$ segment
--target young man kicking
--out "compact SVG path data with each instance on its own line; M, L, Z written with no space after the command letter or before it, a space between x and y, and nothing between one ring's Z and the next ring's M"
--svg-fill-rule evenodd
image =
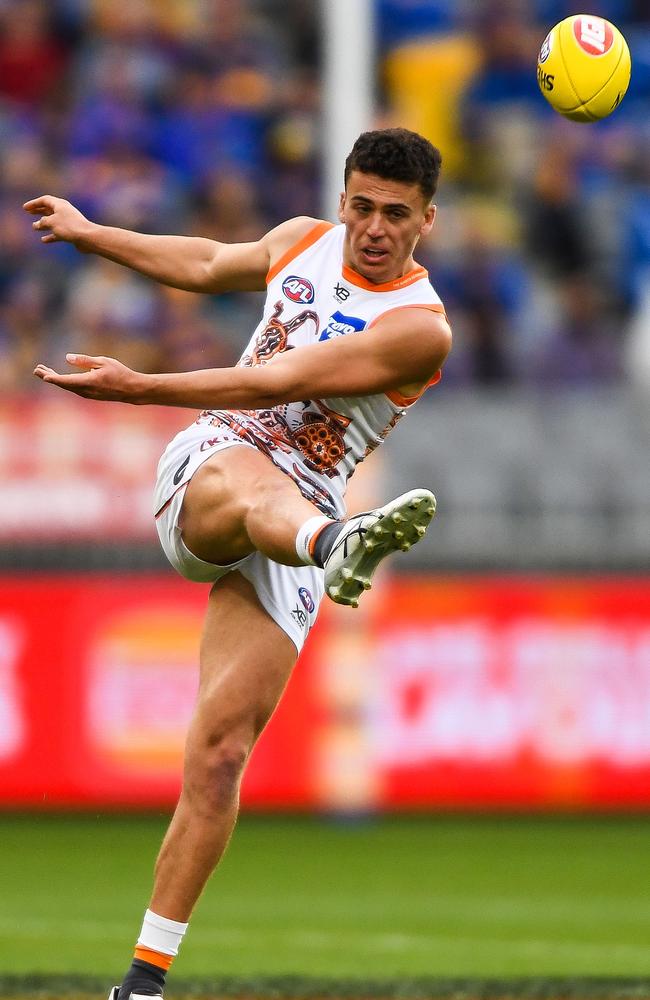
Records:
M199 694L187 738L182 793L156 862L153 890L131 966L109 1000L162 997L166 973L178 949L196 901L225 849L237 817L239 784L251 750L279 700L325 592L334 602L355 606L381 560L396 549L406 550L423 536L436 508L431 492L417 488L375 510L345 519L344 492L356 465L382 441L406 410L438 379L451 342L443 307L424 270L412 258L417 241L433 227L440 154L425 138L404 129L388 129L361 134L347 159L337 226L305 217L288 220L254 243L230 245L199 238L145 235L93 224L66 200L44 195L25 204L44 243L64 240L174 287L208 293L268 289L263 316L237 367L170 374L142 374L111 358L67 355L74 372L63 375L40 363L34 371L40 379L88 398L201 409L196 421L172 440L159 464L154 507L161 544L171 564L189 580L212 583L201 644Z

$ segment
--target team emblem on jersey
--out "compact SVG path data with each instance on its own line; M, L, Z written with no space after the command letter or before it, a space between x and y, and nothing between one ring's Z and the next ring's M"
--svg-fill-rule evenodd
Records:
M319 340L322 341L333 339L351 333L360 331L364 329L367 322L359 318L345 315L337 310L329 319L326 327L320 335Z
M292 301L301 304L309 304L313 302L315 297L315 289L310 281L299 276L291 275L284 280L282 287L283 294Z
M306 310L283 322L281 319L284 309L283 301L277 301L274 307L273 313L267 324L257 336L251 354L244 354L241 359L240 364L248 367L266 363L278 353L287 349L290 335L309 321L313 321L318 333L319 321L318 314L310 310Z
M336 475L336 468L345 455L346 451L344 436L347 427L350 423L350 419L326 406L323 401L311 401L302 412L300 425L292 430L292 442L301 453L307 467L331 478ZM316 407L316 411L308 409L310 405Z

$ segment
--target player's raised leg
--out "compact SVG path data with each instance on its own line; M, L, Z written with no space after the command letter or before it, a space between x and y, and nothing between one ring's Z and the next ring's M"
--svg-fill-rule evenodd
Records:
M260 605L252 585L235 571L218 581L210 595L200 652L201 667L199 693L186 744L183 783L179 802L157 858L153 893L133 961L119 991L119 1000L129 1000L134 996L162 996L166 972L178 948L195 903L228 844L238 811L240 781L247 761L256 740L271 715L285 687L296 658L295 645Z
M260 452L247 446L234 446L218 452L205 461L194 474L186 489L179 522L185 544L193 554L208 562L225 565L235 562L256 550L271 559L284 565L298 566L305 562L296 551L296 536L299 526L319 514L323 524L330 523L311 503L303 497L296 483Z
M302 496L295 482L277 468L261 453L246 447L235 447L216 454L199 468L187 488L181 515L183 539L190 551L206 561L223 565L234 562L256 550L284 565L317 564L325 569L325 589L332 601L356 607L361 592L370 588L373 574L382 560L396 550L406 551L423 537L435 511L435 498L427 489L412 490L380 508L354 516L345 523L325 517Z

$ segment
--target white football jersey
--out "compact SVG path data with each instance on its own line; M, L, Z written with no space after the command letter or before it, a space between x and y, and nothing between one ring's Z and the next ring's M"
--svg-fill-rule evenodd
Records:
M255 410L203 410L194 425L173 439L160 462L177 471L173 478L161 477L154 502L157 513L173 493L189 480L198 467L223 440L235 436L258 449L295 480L302 494L326 515L335 519L345 515L344 497L346 485L358 463L384 440L390 430L418 397L406 398L395 392L366 396L303 400ZM444 314L444 307L430 283L425 269L420 266L394 281L375 286L343 263L344 226L320 222L276 263L267 275L267 296L263 316L238 364L249 366L267 364L281 353L304 345L350 335L372 336L372 326L387 312L406 307L420 307ZM440 372L429 383L440 380Z

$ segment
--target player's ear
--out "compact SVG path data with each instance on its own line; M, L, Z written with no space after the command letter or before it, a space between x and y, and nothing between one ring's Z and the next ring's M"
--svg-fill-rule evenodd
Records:
M340 195L338 211L338 218L341 223L345 222L345 213L344 215L345 208L345 204L346 194L344 190Z
M425 211L424 221L420 229L420 236L426 236L431 230L434 224L437 210L437 206L431 203Z

